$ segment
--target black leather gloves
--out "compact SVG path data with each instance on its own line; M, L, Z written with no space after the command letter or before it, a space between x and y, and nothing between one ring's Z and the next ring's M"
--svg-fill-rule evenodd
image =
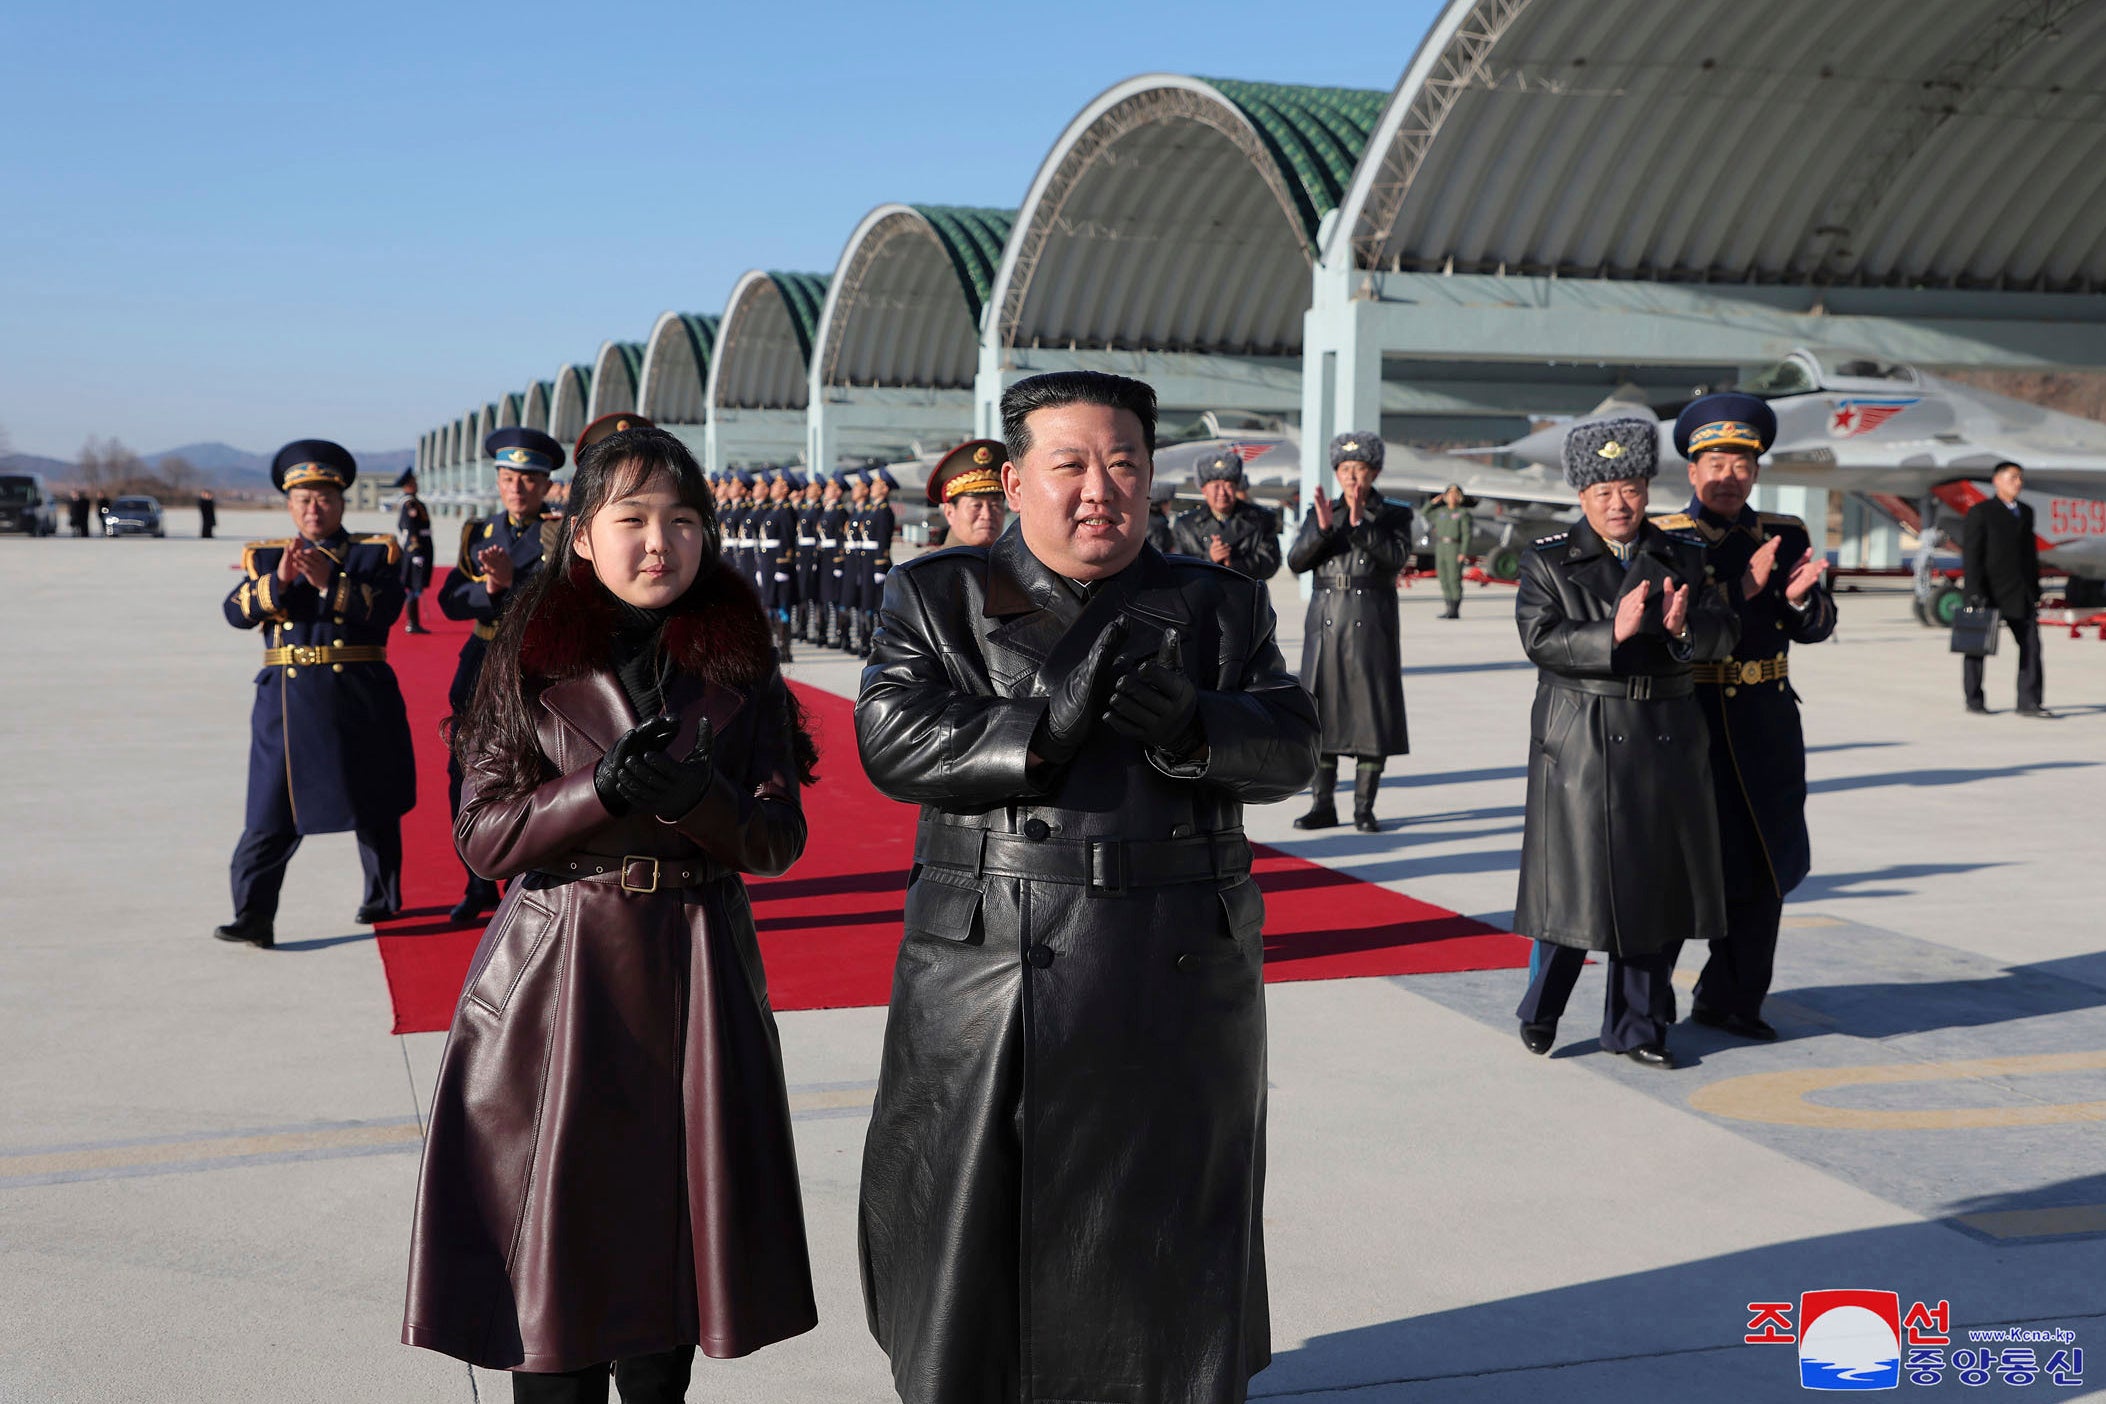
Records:
M1120 675L1110 693L1102 718L1122 735L1179 760L1198 750L1204 740L1198 717L1198 691L1183 671L1180 632L1168 627L1155 657Z
M677 721L669 716L659 715L648 719L622 736L595 767L594 786L599 798L609 812L618 816L627 814L638 805L624 785L624 772L631 761L644 754L661 752L677 729Z
M1092 725L1103 711L1105 698L1112 681L1112 664L1129 631L1127 621L1122 615L1106 625L1089 646L1081 659L1062 671L1048 673L1049 708L1031 747L1040 759L1051 764L1066 764L1080 749Z
M699 721L695 742L684 759L676 760L661 750L642 751L625 761L620 780L623 793L637 809L651 814L663 822L674 823L695 809L705 795L713 777L714 730L706 717Z

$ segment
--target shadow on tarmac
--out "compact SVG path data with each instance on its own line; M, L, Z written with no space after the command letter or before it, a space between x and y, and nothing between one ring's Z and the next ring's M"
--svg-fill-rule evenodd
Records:
M1780 992L1792 1005L1811 1011L1858 1038L1886 1038L1946 1029L1971 1028L2106 1007L2106 952L2090 954L2010 968L1986 979L1927 982L1916 981L1795 987Z
M1803 1398L1795 1347L1744 1344L1752 1301L1796 1303L1805 1291L1846 1287L1897 1292L1904 1312L1914 1303L1950 1301L1950 1350L1968 1348L1967 1330L2016 1324L2074 1331L2076 1346L2094 1345L2090 1384L2101 1378L2095 1347L2106 1331L2089 1276L2097 1242L2070 1238L2001 1243L1993 1262L1985 1262L1980 1240L1948 1221L1930 1220L1790 1241L1616 1277L1323 1335L1282 1353L1252 1381L1251 1400L1418 1398L1603 1400L1676 1399L1786 1400ZM2106 1176L2092 1176L1953 1205L1955 1213L2106 1202ZM1394 1284L1398 1297L1408 1301L1414 1289L1409 1278ZM1580 1197L1566 1212L1603 1212ZM1674 1227L1660 1222L1655 1235L1671 1240ZM1754 1193L1753 1187L1721 1187L1721 1194ZM1515 1205L1524 1216L1542 1206Z
M1881 869L1850 873L1811 873L1793 893L1792 900L1796 903L1835 897L1863 898L1909 896L1916 890L1912 887L1900 885L1913 879L1966 873L2006 865L1999 861L1898 864Z
M1919 788L1968 784L1979 781L2014 778L2044 771L2094 767L2100 763L2095 761L2063 760L1971 769L1945 768L1890 772L1859 776L1833 777L1810 782L1809 793L1828 793L1891 786Z

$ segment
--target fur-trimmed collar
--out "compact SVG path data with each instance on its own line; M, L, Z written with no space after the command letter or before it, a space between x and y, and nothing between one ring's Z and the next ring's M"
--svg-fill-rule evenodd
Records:
M749 688L766 678L773 666L773 642L767 620L752 588L719 560L706 569L673 608L665 627L665 641L671 658L679 669L724 686ZM522 671L551 680L580 676L610 666L610 641L618 621L613 604L591 576L589 564L576 561L568 587L550 593L527 625L521 648Z

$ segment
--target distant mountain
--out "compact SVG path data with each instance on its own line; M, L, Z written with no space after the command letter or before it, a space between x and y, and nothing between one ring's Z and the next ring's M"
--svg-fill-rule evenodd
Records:
M214 441L187 445L142 456L150 466L157 466L162 459L174 456L185 458L211 485L252 489L268 489L271 456L242 450L221 442ZM352 451L362 474L384 474L391 478L414 463L415 449L395 449L380 451Z
M0 472L41 474L49 481L55 481L67 477L72 471L74 465L70 462L29 454L9 454L0 457Z

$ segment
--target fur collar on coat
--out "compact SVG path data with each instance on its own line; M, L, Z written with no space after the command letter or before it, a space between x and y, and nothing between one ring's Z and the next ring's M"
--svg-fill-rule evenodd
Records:
M764 680L774 668L772 632L754 590L720 559L706 567L668 615L664 636L668 652L678 669L718 685L747 690ZM594 580L589 563L578 561L573 564L570 587L550 593L527 625L520 649L523 673L556 681L610 668L610 641L619 622L614 604Z

